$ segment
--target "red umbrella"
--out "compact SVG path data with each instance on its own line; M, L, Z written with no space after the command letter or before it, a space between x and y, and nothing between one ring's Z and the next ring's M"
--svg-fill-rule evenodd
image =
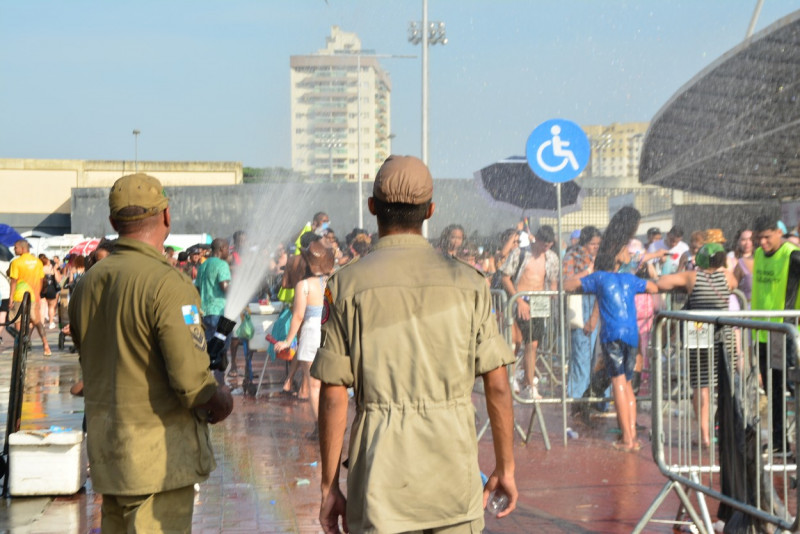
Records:
M93 238L86 240L82 241L70 249L68 252L69 255L78 255L87 256L96 249L100 241L100 238Z

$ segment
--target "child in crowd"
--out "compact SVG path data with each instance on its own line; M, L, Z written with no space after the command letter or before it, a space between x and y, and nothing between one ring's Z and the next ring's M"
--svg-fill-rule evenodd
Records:
M658 287L653 283L629 273L616 272L626 259L628 242L633 238L640 220L640 213L632 207L625 207L615 214L604 233L594 266L594 272L582 277L573 276L564 280L564 288L568 291L582 289L585 293L596 294L600 313L600 340L606 370L611 380L618 423L622 435L620 441L614 443L614 448L623 451L638 451L642 446L636 436L636 401L631 382L633 375L639 339L635 301L636 293L658 293Z

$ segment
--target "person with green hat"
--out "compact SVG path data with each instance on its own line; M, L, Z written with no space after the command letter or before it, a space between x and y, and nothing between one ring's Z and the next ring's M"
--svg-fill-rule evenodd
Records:
M200 297L188 277L170 265L163 255L163 244L172 226L169 202L159 180L146 174L130 174L115 181L109 194L110 222L119 235L114 253L87 271L77 283L69 303L70 332L79 352L84 388L89 457L93 488L103 495L101 527L103 532L191 532L195 484L204 481L216 467L208 425L224 420L234 408L229 388L218 384L211 373L200 313Z
M695 257L696 270L664 275L658 279L657 284L661 292L676 289L685 289L688 293L687 310L711 310L728 311L730 292L737 287L738 283L732 272L726 268L727 257L724 247L718 243L707 243L700 248ZM690 385L694 390L694 408L698 418L701 444L705 447L711 446L710 426L710 385L717 382L716 366L712 360L712 354L721 354L724 345L729 354L734 355L733 335L730 327L716 327L713 342L702 334L692 333L691 329L697 323L689 322L689 341L698 347L689 349L689 377Z

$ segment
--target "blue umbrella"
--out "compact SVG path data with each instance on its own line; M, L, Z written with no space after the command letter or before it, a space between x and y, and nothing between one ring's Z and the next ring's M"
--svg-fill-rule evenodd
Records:
M24 239L14 228L5 224L0 224L0 244L10 248L18 241Z

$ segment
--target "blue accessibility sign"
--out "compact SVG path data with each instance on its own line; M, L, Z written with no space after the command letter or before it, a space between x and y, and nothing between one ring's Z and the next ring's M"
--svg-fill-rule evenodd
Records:
M589 160L591 151L589 141L583 130L574 122L564 119L552 119L542 123L534 129L527 140L526 153L528 164L536 175L547 182L556 183L562 183L574 179L583 171Z

